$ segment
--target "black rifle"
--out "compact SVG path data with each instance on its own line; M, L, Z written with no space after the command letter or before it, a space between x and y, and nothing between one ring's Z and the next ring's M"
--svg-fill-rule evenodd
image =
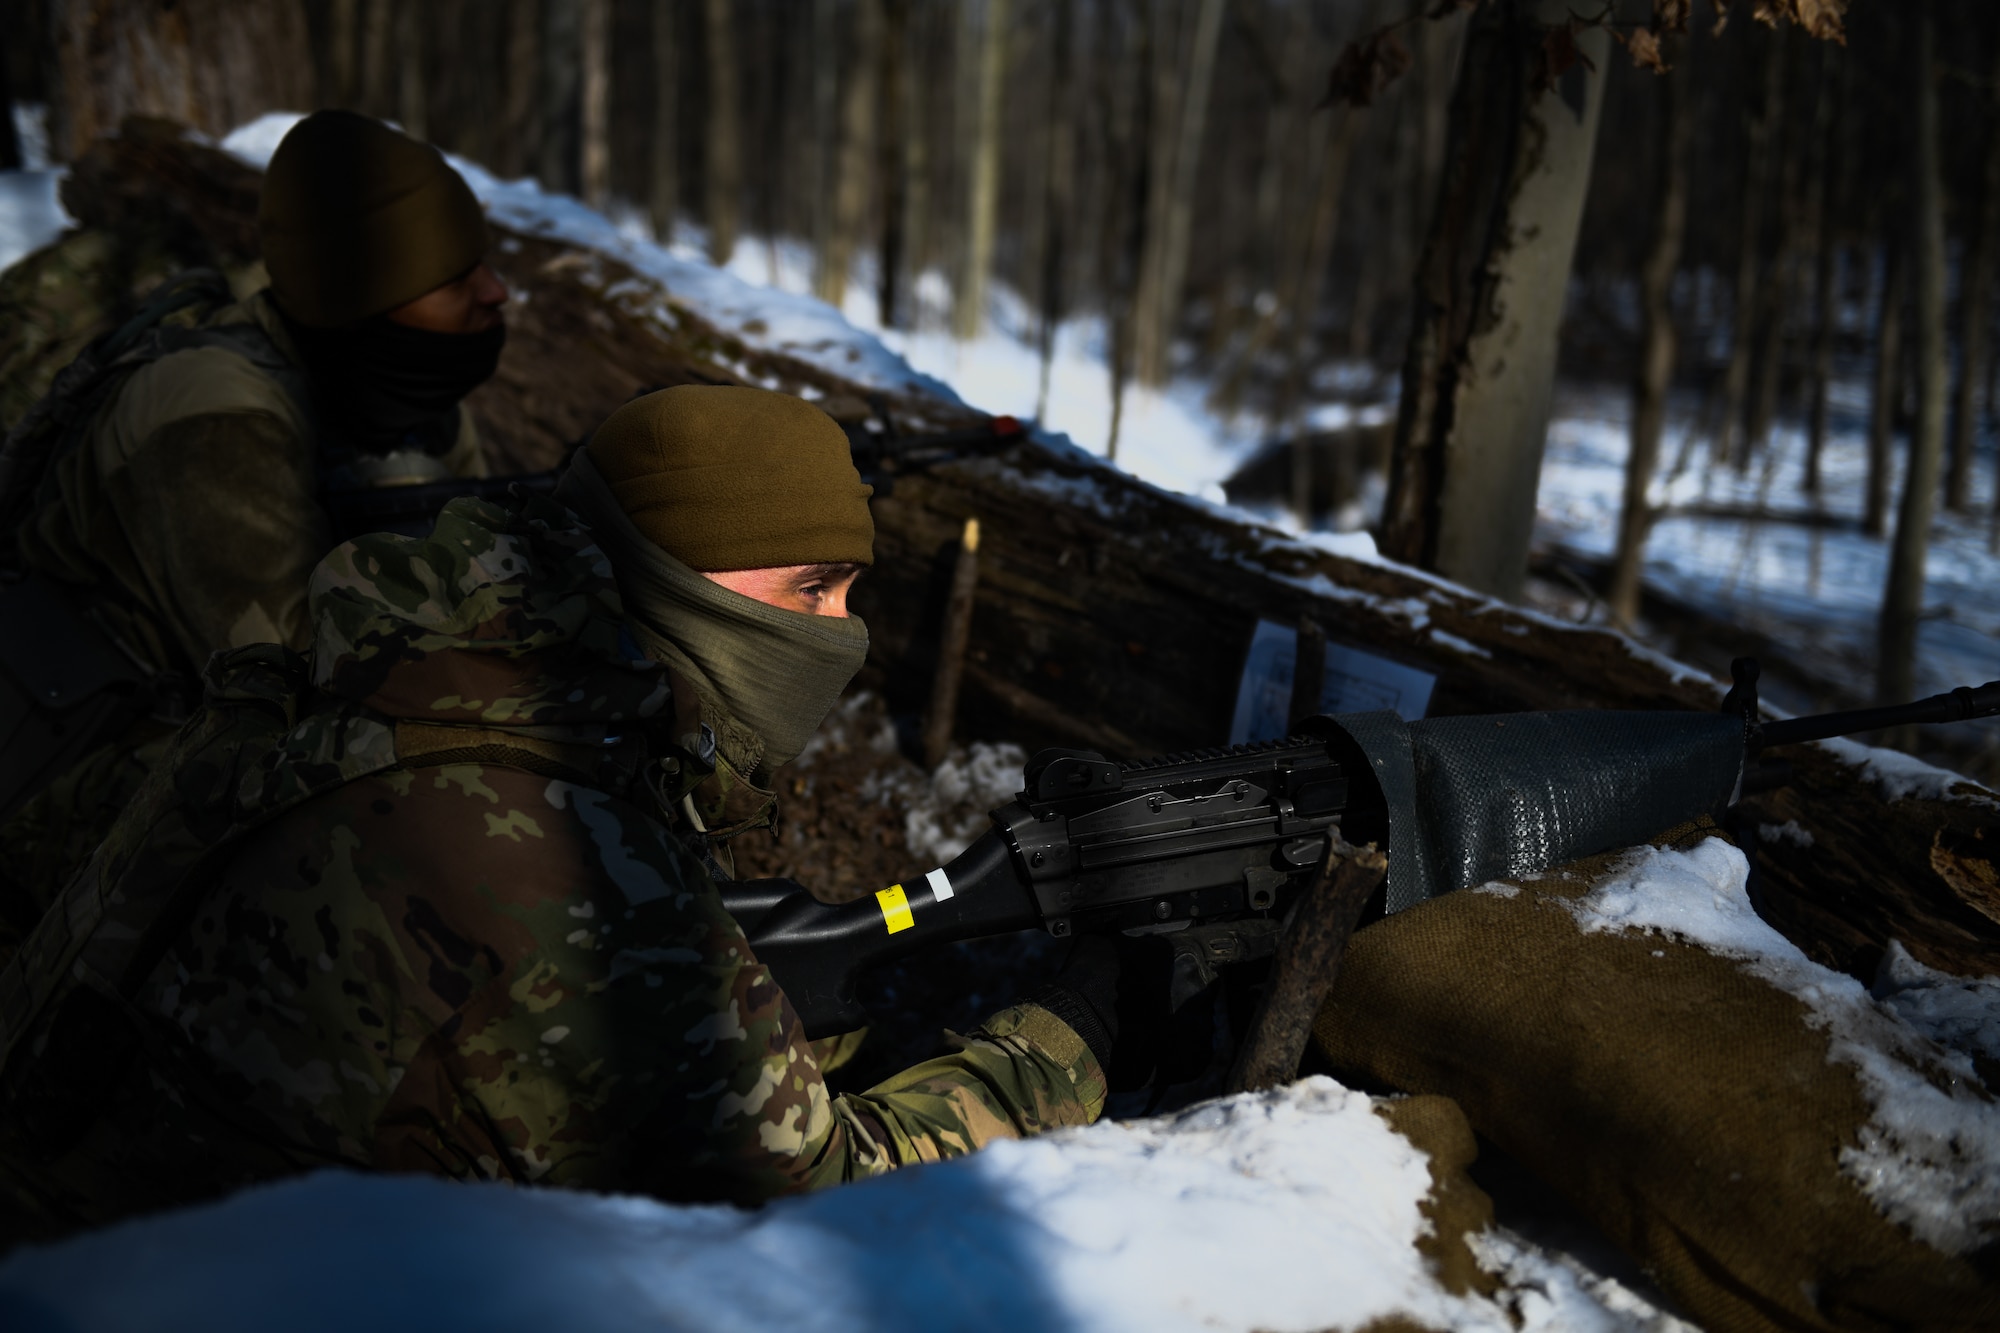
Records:
M1166 933L1191 973L1206 981L1219 964L1270 954L1286 909L1326 856L1328 835L1389 848L1390 870L1381 909L1388 911L1489 880L1543 871L1576 858L1638 843L1731 802L1749 756L1770 746L1910 723L1954 721L2000 714L2000 681L1907 705L1767 723L1757 720L1753 662L1719 713L1581 711L1435 719L1406 725L1389 713L1310 718L1284 740L1119 765L1087 751L1044 750L1028 762L1021 793L992 813L993 827L950 864L861 900L833 907L785 879L725 885L723 898L814 1037L854 1029L867 1021L853 993L857 972L951 942L1042 927L1054 936L1113 931Z

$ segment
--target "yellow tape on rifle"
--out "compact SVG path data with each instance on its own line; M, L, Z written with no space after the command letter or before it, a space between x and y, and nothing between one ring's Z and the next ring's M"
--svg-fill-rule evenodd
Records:
M912 927L915 922L903 887L898 884L879 891L876 896L883 915L888 933L893 934Z

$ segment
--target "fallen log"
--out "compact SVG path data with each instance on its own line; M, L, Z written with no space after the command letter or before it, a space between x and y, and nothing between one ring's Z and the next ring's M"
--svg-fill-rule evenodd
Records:
M1218 745L1226 739L1247 646L1258 621L1319 624L1329 640L1435 674L1433 715L1592 707L1715 709L1718 684L1609 631L1563 624L1400 567L1286 536L1144 484L1050 437L1020 437L1008 445L943 456L895 477L876 500L877 564L852 597L871 629L870 661L860 683L884 693L893 714L921 716L936 672L943 610L965 518L977 512L985 532L958 713L959 733L1027 744L1087 744L1121 757ZM609 255L498 226L494 265L517 294L499 375L468 400L497 470L542 471L633 393L682 382L758 383L820 401L853 429L864 416L886 417L900 434L980 430L986 417L943 395L849 380L818 361L721 330L687 299ZM1883 786L1855 762L1819 745L1794 747L1788 784L1746 796L1735 817L1766 915L1814 958L1865 977L1892 938L1924 962L1953 971L1991 971L2000 933L2000 801L1971 782ZM0 277L0 355L7 405L47 380L90 321L35 306L42 276L95 255L111 290L170 261L215 264L252 286L256 172L222 153L149 124L98 144L74 167L63 198L86 229Z

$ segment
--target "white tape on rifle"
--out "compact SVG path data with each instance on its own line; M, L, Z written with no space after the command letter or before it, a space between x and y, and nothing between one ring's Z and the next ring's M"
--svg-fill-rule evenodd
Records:
M944 869L940 868L930 871L926 878L936 901L941 902L948 900L954 896L954 890Z

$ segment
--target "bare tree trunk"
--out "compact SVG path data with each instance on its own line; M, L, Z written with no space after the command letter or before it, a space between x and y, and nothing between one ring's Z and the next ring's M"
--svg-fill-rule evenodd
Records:
M905 141L913 109L908 105L915 72L910 56L909 0L884 0L879 93L880 130L877 141L877 170L880 182L879 204L881 209L877 296L878 322L883 328L902 327L902 284L907 228L906 211L908 186Z
M580 46L579 0L547 0L543 8L543 21L540 157L537 174L545 187L573 194L578 191L579 142Z
M1067 224L1073 203L1075 145L1073 95L1073 16L1071 0L1054 0L1050 13L1051 33L1051 82L1046 121L1043 221L1039 304L1037 420L1046 420L1054 342L1065 313L1066 286L1064 281L1068 242Z
M1305 6L1284 6L1285 25L1271 79L1271 99L1265 127L1265 158L1260 171L1255 215L1258 234L1263 238L1262 266L1256 281L1256 318L1240 348L1236 350L1214 396L1218 410L1231 414L1240 402L1244 385L1274 337L1285 312L1284 297L1298 285L1296 275L1310 231L1309 211L1298 202L1311 186L1311 165L1324 159L1324 151L1314 151L1326 134L1327 119L1307 120L1305 92L1320 54Z
M706 0L706 34L710 99L705 167L705 210L709 233L709 258L718 266L728 264L736 243L742 184L740 116L732 6L729 0Z
M388 114L392 103L392 40L395 24L393 0L366 0L362 37L361 94L362 109L372 115Z
M511 177L526 174L538 156L538 124L535 113L539 83L540 0L511 0L507 9L506 66L503 119L505 123L495 167L503 176Z
M858 0L854 6L855 40L852 59L846 62L849 80L841 104L839 145L830 197L822 195L820 212L831 215L825 241L816 258L814 294L838 308L843 304L849 270L865 218L875 154L876 64L882 48L882 0Z
M1681 41L1670 73L1659 81L1658 199L1656 229L1641 275L1642 328L1640 357L1635 382L1631 436L1618 538L1612 566L1608 603L1613 622L1626 627L1636 622L1641 601L1643 550L1654 517L1648 495L1658 462L1677 347L1671 297L1686 232L1693 120L1688 68L1691 42Z
M330 106L354 107L359 94L359 46L361 19L361 0L333 0L328 9L328 85L322 89L323 98Z
M2000 35L1995 36L1993 62L1989 69L1984 160L1976 210L1969 227L1969 253L1965 263L1961 287L1960 360L1954 391L1948 467L1945 484L1945 505L1960 513L1970 508L1978 418L1974 392L1984 368L1992 310L1991 298L1996 266L1996 223L2000 223Z
M662 244L671 244L678 207L678 147L679 139L678 106L679 81L677 34L678 0L653 0L652 15L653 118L649 159L648 205L655 238Z
M14 100L9 65L4 48L0 48L0 171L20 169L23 165L23 154L12 111Z
M1886 246L1885 273L1876 328L1876 352L1871 398L1863 527L1868 535L1880 537L1887 533L1893 448L1903 381L1902 351L1903 331L1903 308L1906 302L1909 264L1902 228L1892 226Z
M1760 114L1745 125L1746 162L1742 190L1742 211L1729 359L1723 381L1721 417L1715 452L1715 459L1747 468L1750 453L1743 431L1758 320L1766 308L1760 292L1766 205L1775 147L1783 116L1786 44L1782 28L1764 34L1763 91Z
M397 116L406 132L417 139L429 138L428 93L429 83L426 66L427 38L426 9L407 3L397 11Z
M842 61L838 37L835 0L812 0L810 11L810 58L811 114L809 122L810 170L806 178L806 198L809 204L810 230L809 240L814 260L814 283L816 292L821 291L825 267L823 258L831 242L834 220L835 157L838 151L838 112L839 72Z
M1935 20L1932 4L1924 3L1916 11L1911 97L1915 137L1911 150L1917 337L1918 410L1881 613L1877 697L1882 703L1902 702L1913 696L1917 633L1923 607L1927 549L1942 460L1947 384L1946 308L1945 303L1946 266L1938 102L1934 70Z
M1142 267L1135 336L1136 373L1143 384L1156 385L1165 382L1173 334L1178 322L1188 259L1194 201L1225 2L1221 0L1199 0L1184 69L1175 71L1180 81L1178 114L1161 168L1162 187L1150 261Z
M1143 68L1147 89L1147 135L1136 151L1142 152L1147 186L1128 327L1133 377L1144 385L1155 328L1159 322L1161 253L1172 186L1172 162L1179 97L1182 91L1179 52L1179 7L1166 0L1142 0L1137 6L1145 20L1148 56Z
M1307 241L1295 288L1285 296L1290 316L1290 337L1286 352L1286 369L1271 418L1279 431L1293 429L1302 401L1311 358L1317 315L1337 237L1341 206L1354 143L1368 115L1364 109L1343 106L1332 109L1336 119L1322 163Z
M966 219L960 281L955 292L953 330L959 340L976 339L983 326L994 239L999 190L1001 92L1005 77L1008 40L1007 0L984 0L985 14L979 44L976 121L970 139L971 151L968 165Z
M909 26L909 76L902 150L906 190L903 212L903 230L910 287L908 324L914 328L918 320L917 285L932 258L930 131L927 88L920 71L927 67L918 58L928 48L924 38L936 24L925 21L935 15L935 7L913 0Z
M1421 64L1411 85L1398 90L1399 100L1393 111L1393 123L1382 137L1374 210L1380 241L1360 264L1349 314L1346 353L1358 362L1373 363L1377 317L1382 294L1389 285L1407 282L1410 253L1407 209L1413 194L1411 179L1419 169L1424 112Z
M1837 91L1826 73L1822 74L1819 111L1820 189L1815 203L1814 242L1814 307L1812 347L1808 379L1808 429L1802 488L1808 496L1818 496L1822 486L1822 461L1829 423L1829 397L1838 306L1836 289L1840 240L1835 228L1844 189L1846 156L1844 140L1846 121L1841 109L1854 89L1853 62L1844 56L1837 57L1841 72Z
M65 0L50 6L46 19L54 56L50 135L52 157L71 161L98 137L114 133L128 115L166 117L215 136L266 111L308 105L314 100L310 33L302 0L183 0L171 6L152 0Z
M1125 396L1131 370L1137 259L1145 252L1151 194L1150 145L1154 138L1156 80L1152 75L1156 29L1154 12L1142 10L1131 49L1113 58L1110 35L1117 18L1117 8L1106 4L1099 9L1102 34L1098 52L1104 69L1099 82L1111 94L1107 114L1106 159L1113 178L1111 206L1105 212L1101 266L1106 275L1112 408L1106 456L1115 461L1120 443Z
M1545 62L1547 25L1567 23L1569 7L1558 0L1514 1L1475 10L1452 112L1451 150L1439 202L1419 268L1382 537L1385 552L1506 598L1517 595L1523 583L1550 405L1564 296L1588 182L1610 41L1603 30L1578 34L1579 60L1539 92L1533 78Z
M1816 200L1821 192L1817 173L1802 186L1800 164L1810 159L1815 163L1833 105L1825 65L1827 47L1821 46L1814 119L1801 138L1791 119L1781 112L1780 123L1771 129L1778 181L1777 228L1765 279L1759 284L1755 388L1747 414L1741 463L1766 449L1777 413L1782 384L1787 342L1799 272L1815 244L1809 196ZM1780 106L1790 105L1782 91Z
M580 0L579 37L581 73L580 90L580 174L583 197L593 208L603 208L608 201L610 186L610 0Z

